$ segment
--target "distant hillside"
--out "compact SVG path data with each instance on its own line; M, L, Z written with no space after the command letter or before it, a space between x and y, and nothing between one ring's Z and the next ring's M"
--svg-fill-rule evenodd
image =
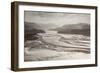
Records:
M57 25L55 24L50 23L46 24L39 23L33 22L25 22L25 25L27 28L29 27L29 29L33 28L34 25L34 28L39 29L45 30L46 29L53 29L57 27ZM26 25L27 24L29 25ZM27 27L27 26L28 26L28 27Z
M37 33L45 33L45 31L39 28L42 28L38 25L34 23L29 23L25 22L24 25L25 30L24 28L24 33L25 37L24 35L26 41L27 40L34 40L38 39L37 35L36 37Z
M80 23L78 24L69 24L68 26L68 24L58 28L54 29L55 30L59 32L57 33L70 34L79 34L83 35L90 36L90 25L85 23Z

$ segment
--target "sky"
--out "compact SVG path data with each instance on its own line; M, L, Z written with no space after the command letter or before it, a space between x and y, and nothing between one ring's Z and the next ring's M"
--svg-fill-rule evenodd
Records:
M41 25L44 24L48 24L46 25L50 24L54 24L58 26L60 26L72 24L82 23L86 23L90 24L90 14L77 13L73 13L61 12L48 12L34 11L25 11L24 14L24 21L27 22L36 23L40 23Z

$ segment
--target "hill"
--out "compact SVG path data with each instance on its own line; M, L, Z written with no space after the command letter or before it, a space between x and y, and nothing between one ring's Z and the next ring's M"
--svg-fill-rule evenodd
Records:
M85 23L80 23L78 24L68 24L58 28L54 29L55 30L59 32L57 33L70 34L79 34L83 35L90 36L90 25Z
M24 25L24 29L25 27L24 31L24 35L25 41L28 40L34 40L38 39L38 38L37 34L40 33L45 33L45 31L41 29L39 28L41 28L38 24L25 22Z

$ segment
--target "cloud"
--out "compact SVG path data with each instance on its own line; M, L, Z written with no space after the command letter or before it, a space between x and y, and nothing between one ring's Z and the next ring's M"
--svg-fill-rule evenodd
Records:
M32 22L44 24L51 24L49 23L55 24L59 26L65 25L66 24L70 24L83 23L88 23L89 25L90 21L90 14L75 13L59 12L48 12L34 11L25 11L25 22Z

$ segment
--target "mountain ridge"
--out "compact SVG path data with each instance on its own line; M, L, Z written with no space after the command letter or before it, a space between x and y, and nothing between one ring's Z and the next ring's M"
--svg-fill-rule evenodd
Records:
M80 23L76 24L69 24L68 26L68 24L58 28L54 29L52 29L58 31L58 33L69 34L79 34L83 35L90 36L90 25L86 23Z

